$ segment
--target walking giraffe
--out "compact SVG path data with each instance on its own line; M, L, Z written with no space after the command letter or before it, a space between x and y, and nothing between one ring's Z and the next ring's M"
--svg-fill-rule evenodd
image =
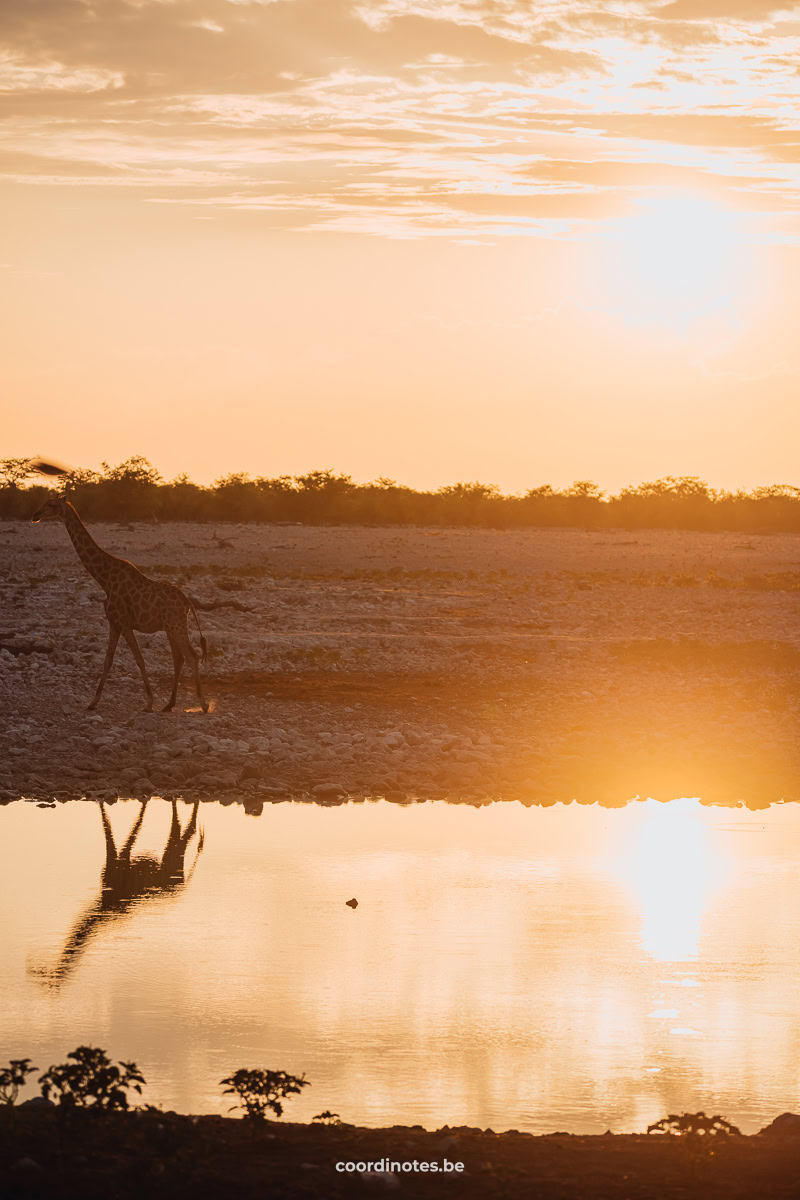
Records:
M172 711L176 702L179 678L185 660L191 664L197 694L204 712L208 711L199 674L199 663L207 658L207 645L200 628L194 603L179 588L169 583L150 579L131 563L110 554L99 546L90 535L72 504L59 494L48 499L32 517L33 523L45 519L58 519L63 522L83 565L106 593L105 610L109 625L109 639L101 677L89 710L96 708L112 665L120 634L124 637L132 652L143 679L147 699L146 712L153 712L153 695L144 661L133 630L150 633L165 630L170 644L174 666L172 695L162 711ZM187 617L191 610L197 623L202 653L199 657L188 638Z

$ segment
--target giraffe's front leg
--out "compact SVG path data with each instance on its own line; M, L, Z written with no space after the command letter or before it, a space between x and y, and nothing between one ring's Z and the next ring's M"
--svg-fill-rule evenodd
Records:
M140 802L141 806L140 811L126 841L119 854L119 859L129 863L134 845L142 826L149 800L145 799Z
M179 646L171 633L168 632L168 636L173 659L174 669L174 677L172 693L169 700L162 710L165 712L172 711L176 702L179 682L181 672L184 661L184 657Z
M147 704L144 712L153 712L153 694L147 673L146 666L132 628L126 628L122 631L124 637L130 648L142 676L147 698Z
M109 620L109 639L103 668L101 676L94 698L88 707L89 711L93 711L96 707L99 701L108 675L112 666L117 645L120 633L119 627Z

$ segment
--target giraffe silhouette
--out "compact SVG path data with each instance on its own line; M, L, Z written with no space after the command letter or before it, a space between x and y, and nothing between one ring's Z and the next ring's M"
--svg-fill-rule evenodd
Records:
M160 859L148 854L133 856L133 849L141 828L149 801L144 800L125 843L118 851L103 800L99 801L105 844L106 854L100 882L100 894L76 921L69 933L57 962L50 968L31 968L31 972L50 985L59 986L74 969L87 944L109 923L126 915L146 901L179 893L190 882L204 845L204 834L197 824L199 802L195 802L187 826L182 829L177 810L177 801L172 801L172 816L169 835ZM187 849L196 833L198 837L194 861L187 875L185 868Z
M165 631L172 651L174 674L172 693L163 711L172 711L176 702L179 681L184 661L188 661L192 669L196 691L204 712L208 712L208 703L204 697L199 671L199 663L207 658L207 642L201 633L194 602L173 584L148 578L136 566L105 551L92 538L72 504L61 495L55 495L47 500L31 519L35 523L43 519L57 519L63 522L83 565L106 593L105 611L109 626L109 639L101 677L89 710L96 708L112 665L120 634L124 637L140 670L147 698L146 712L153 711L153 695L146 668L134 631L149 632ZM197 654L189 640L187 618L189 612L193 613L200 635L201 655Z

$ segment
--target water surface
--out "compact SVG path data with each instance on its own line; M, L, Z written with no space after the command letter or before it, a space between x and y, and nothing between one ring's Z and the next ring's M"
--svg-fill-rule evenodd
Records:
M800 805L775 806L761 813L703 807L695 800L636 803L617 811L597 807L367 803L328 808L298 802L268 806L259 817L215 804L177 806L181 829L172 826L172 805L153 799L137 834L129 868L119 861L100 890L107 846L99 805L79 801L44 810L23 802L0 809L0 1058L29 1056L43 1068L83 1041L138 1062L149 1082L144 1099L185 1112L226 1111L217 1081L239 1066L261 1065L307 1075L313 1086L289 1105L286 1115L303 1121L326 1108L357 1124L465 1124L536 1131L634 1131L672 1110L717 1110L750 1132L800 1102L800 905L796 864L800 846ZM106 809L118 855L138 820L141 804L126 800Z

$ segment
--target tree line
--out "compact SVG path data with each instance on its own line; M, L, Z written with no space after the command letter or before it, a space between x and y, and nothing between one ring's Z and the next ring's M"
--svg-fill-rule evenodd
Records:
M356 483L349 475L318 469L299 476L255 477L240 473L228 474L209 486L197 485L184 474L168 482L143 456L134 456L114 467L104 463L100 471L79 468L69 476L46 483L31 479L31 459L0 459L0 519L28 519L53 491L66 491L83 516L91 520L136 520L331 524L464 526L502 529L532 527L604 529L680 529L761 532L800 531L800 486L777 484L733 492L713 488L697 477L673 476L624 488L616 494L606 494L593 481L579 480L563 490L543 484L518 494L505 494L495 485L473 482L459 482L428 491L417 490L383 477L368 483Z

